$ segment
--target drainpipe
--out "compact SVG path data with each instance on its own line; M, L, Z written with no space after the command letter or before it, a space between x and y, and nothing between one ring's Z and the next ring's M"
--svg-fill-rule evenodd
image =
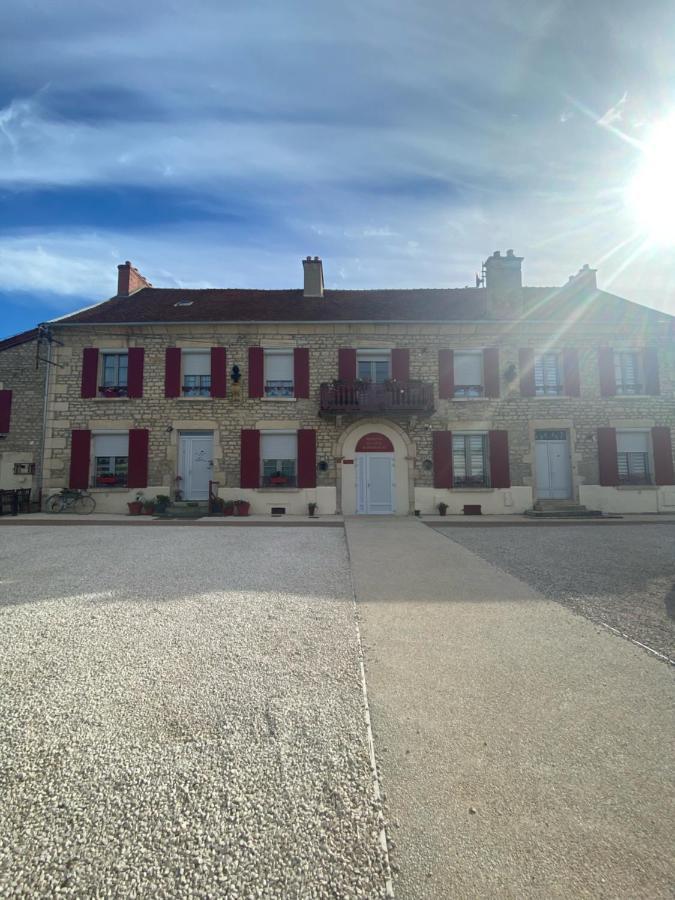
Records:
M39 344L41 334L47 334L47 358L45 363L44 393L43 408L42 434L40 458L40 462L37 480L37 491L40 508L42 508L42 493L44 478L45 454L47 425L48 403L48 399L50 383L51 355L52 348L51 335L47 326L40 325L40 335L38 339L38 354L40 349Z

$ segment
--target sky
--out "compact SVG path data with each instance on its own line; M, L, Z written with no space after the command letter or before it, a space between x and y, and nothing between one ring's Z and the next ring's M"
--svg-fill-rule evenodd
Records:
M675 315L675 219L668 217L655 235L649 225L655 209L635 206L635 184L642 198L651 138L675 111L675 3L616 0L484 0L480 4L447 0L387 0L203 2L5 0L0 13L0 337L114 295L118 263L129 258L156 287L301 287L303 256L320 255L328 288L452 287L472 284L483 260L498 248L524 256L524 282L533 285L562 284L585 263L598 268L598 286Z

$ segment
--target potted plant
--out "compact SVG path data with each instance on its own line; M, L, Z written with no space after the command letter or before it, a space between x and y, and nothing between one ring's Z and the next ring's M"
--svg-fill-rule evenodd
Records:
M309 502L308 505L308 509L309 517L315 517L316 510L318 505L316 502Z
M250 509L250 502L245 500L235 500L234 503L235 516L248 516Z
M115 475L107 473L102 475L98 476L97 481L97 486L113 486L117 483L117 479Z
M230 516L234 515L234 501L230 500L223 501L222 514L224 516Z
M170 504L171 500L170 495L165 495L159 494L155 499L155 510L157 514L161 515L165 514Z
M155 499L153 498L143 499L142 506L142 515L146 515L150 516L155 514Z
M282 486L287 484L287 477L277 470L270 478L270 485Z
M174 478L175 484L175 488L174 492L175 496L174 498L176 502L182 501L182 487L181 489L182 476L178 475Z
M448 504L443 502L439 502L437 506L439 513L440 516L446 516L447 511L448 507Z
M141 515L144 499L142 493L137 493L135 500L127 503L129 515L136 516Z

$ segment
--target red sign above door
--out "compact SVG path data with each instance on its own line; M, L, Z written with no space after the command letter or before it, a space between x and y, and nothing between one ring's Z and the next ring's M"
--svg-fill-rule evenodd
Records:
M395 451L392 443L388 437L380 433L369 433L360 438L356 446L356 452L373 452L390 453Z

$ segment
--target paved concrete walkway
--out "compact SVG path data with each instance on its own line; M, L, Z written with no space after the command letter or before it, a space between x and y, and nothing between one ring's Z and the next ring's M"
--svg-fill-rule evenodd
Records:
M401 900L449 897L671 897L675 876L671 841L675 826L672 754L674 723L672 670L643 651L537 594L529 587L413 519L370 519L347 519L346 526L366 656L369 697L394 849L391 861L401 869L394 889Z

